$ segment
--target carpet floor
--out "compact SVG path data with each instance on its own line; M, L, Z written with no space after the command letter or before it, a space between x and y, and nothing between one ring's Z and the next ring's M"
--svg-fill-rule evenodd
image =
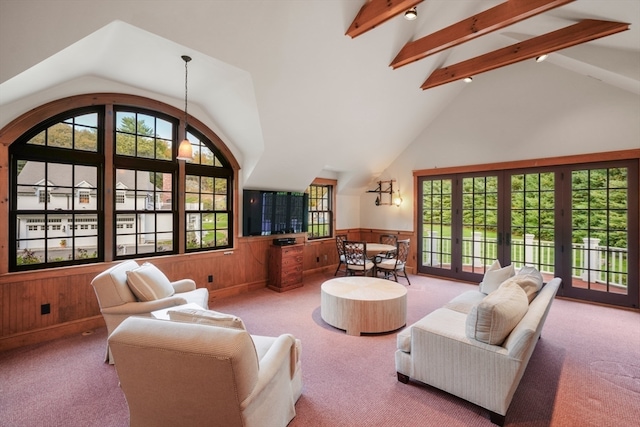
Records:
M275 336L282 333L291 333L302 341L303 394L296 405L297 414L289 427L394 426L490 426L488 411L434 388L413 382L403 384L397 381L394 363L396 333L351 336L326 324L320 317L320 285L332 275L306 276L304 286L284 293L278 293L265 288L247 294L214 300L210 305L211 309L241 316L251 334ZM640 426L640 312L556 299L553 304L539 341L506 416L505 426ZM128 426L128 409L113 366L103 363L106 341L106 328L102 328L83 334L0 353L0 426ZM408 287L407 324L411 324L466 290L473 289L474 285L421 276L411 276L412 285Z

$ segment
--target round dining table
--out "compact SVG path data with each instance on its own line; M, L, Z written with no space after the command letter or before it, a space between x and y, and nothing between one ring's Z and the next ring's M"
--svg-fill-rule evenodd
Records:
M379 254L383 254L394 253L396 250L396 246L392 245L377 243L367 243L366 248L367 253L367 257L371 258Z

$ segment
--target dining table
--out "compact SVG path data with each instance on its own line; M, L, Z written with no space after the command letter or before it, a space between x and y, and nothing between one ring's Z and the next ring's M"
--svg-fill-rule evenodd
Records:
M396 250L396 246L392 245L377 243L368 243L368 241L366 245L367 257L370 258L374 258L376 255L394 253Z

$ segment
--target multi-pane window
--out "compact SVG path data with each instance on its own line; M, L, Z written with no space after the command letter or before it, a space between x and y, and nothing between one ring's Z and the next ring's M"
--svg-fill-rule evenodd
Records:
M186 217L185 225L187 251L194 251L215 248L229 247L231 243L230 238L232 227L231 194L232 194L230 169L226 160L216 151L212 149L213 145L206 142L203 136L190 131L187 135L193 146L193 161L184 165L187 172L185 183L185 204L184 208Z
M309 197L308 202L309 206L308 213L308 238L311 239L331 237L332 233L332 218L333 214L332 207L332 185L327 185L311 184L307 189Z
M209 249L232 247L232 199L234 170L229 163L208 138L191 129L189 135L194 144L194 160L181 169L175 156L179 119L157 112L130 107L108 105L80 108L54 116L27 131L10 146L11 188L9 240L17 249L9 261L11 271L53 267L114 259ZM186 205L178 204L178 186L186 189ZM105 207L113 208L112 223L104 223ZM186 215L187 230L177 229L179 215ZM185 234L185 247L177 248L180 232ZM113 126L105 126L105 117L113 121ZM113 152L104 153L105 147L113 147ZM105 114L105 109L113 110L113 114ZM115 129L109 134L105 133L106 128ZM105 248L105 241L113 241Z
M79 230L76 223L85 218L91 218L95 224L98 220L98 208L91 196L98 193L98 172L101 159L96 153L98 144L99 111L85 111L45 123L39 128L24 135L21 142L11 146L13 158L12 164L13 180L10 216L13 225L9 229L16 251L10 262L12 269L27 269L94 261L98 258L99 236L96 229Z
M141 254L170 252L174 251L174 238L173 229L174 215L172 199L172 174L143 170L116 169L116 176L117 181L116 186L125 185L128 189L130 196L126 198L130 203L116 204L115 222L116 226L116 246L127 249L120 254ZM133 224L132 228L118 228L117 225L133 219Z

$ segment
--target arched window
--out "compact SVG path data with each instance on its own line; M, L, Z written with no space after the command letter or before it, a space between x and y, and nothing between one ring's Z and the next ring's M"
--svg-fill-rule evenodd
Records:
M207 129L199 130L189 126L188 136L194 147L194 160L182 166L176 158L181 122L173 108L152 102L157 109L146 108L142 99L139 106L98 103L58 113L26 130L9 148L10 174L9 239L16 251L10 251L9 270L16 271L71 265L119 259L229 248L233 246L233 182L235 174L232 164L207 135L217 136Z

